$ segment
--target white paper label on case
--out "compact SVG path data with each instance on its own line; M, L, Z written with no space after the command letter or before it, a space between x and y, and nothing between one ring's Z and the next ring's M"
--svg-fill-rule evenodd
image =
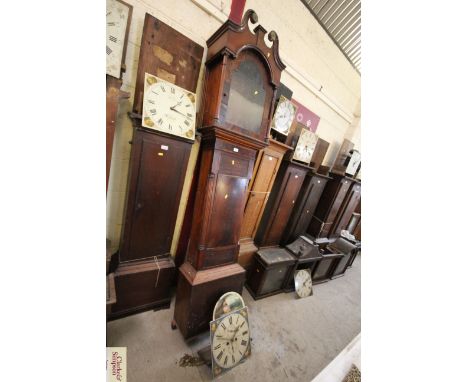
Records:
M164 150L166 150L167 151L169 147L166 145L161 145L161 149Z
M234 147L233 150L234 152L238 152L240 150L238 148Z

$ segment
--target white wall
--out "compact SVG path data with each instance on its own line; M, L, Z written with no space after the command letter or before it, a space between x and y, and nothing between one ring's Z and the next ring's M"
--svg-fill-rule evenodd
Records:
M330 142L330 147L324 161L324 165L331 165L344 137L351 139L358 149L360 145L360 76L346 59L300 0L247 0L245 9L253 9L258 13L260 23L267 31L274 30L278 33L280 56L287 66L280 80L293 91L293 97L321 117L317 132L320 137ZM138 63L139 51L145 11L151 14L206 48L206 41L227 17L230 11L231 0L125 0L134 7L126 58L127 71L123 77L123 90L131 93L131 98L121 102L116 128L107 202L107 237L111 240L114 251L118 248L122 226L128 168L132 133L131 123L126 115L132 106ZM197 90L200 95L203 72L202 68ZM184 203L183 201L179 214L183 213ZM184 189L183 200L188 190Z

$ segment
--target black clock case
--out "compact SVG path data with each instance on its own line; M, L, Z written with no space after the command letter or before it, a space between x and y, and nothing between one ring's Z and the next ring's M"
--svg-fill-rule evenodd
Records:
M247 278L246 288L255 300L263 298L282 292L284 285L286 279L295 266L296 258L283 248L274 247L272 248L265 248L256 252L253 259L253 263Z

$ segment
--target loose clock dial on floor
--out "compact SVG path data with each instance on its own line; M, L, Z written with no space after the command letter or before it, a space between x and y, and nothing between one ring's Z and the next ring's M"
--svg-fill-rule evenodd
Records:
M143 105L143 111L142 126L185 138L194 139L195 133L196 98L194 93L173 84L155 76L145 73L145 87Z
M124 2L119 0L107 0L106 5L106 73L116 78L120 78L121 72L121 68L123 67L126 44L126 37L128 33L128 29L131 16L132 7Z
M311 295L312 295L312 282L310 270L306 269L301 269L295 273L294 282L295 280L295 288L297 295L301 298L307 297Z
M245 307L211 322L210 328L211 340L212 364L213 373L215 377L220 374L236 366L250 354L250 332L248 320L247 308Z

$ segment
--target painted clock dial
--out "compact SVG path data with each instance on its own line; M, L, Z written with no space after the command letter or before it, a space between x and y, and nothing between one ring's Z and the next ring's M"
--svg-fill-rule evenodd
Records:
M273 118L272 129L273 129L281 133L281 134L288 135L291 126L295 116L297 108L292 102L283 96L280 96L276 110Z
M196 98L195 94L189 91L155 76L145 73L145 85L143 105L142 125L148 128L189 139L194 140L195 134Z
M107 0L106 3L106 73L116 78L120 78L121 70L123 59L125 39L128 23L130 11L130 6L122 2L115 0Z
M318 139L316 134L304 128L303 127L292 159L309 164L312 158L313 153Z
M299 297L302 298L312 295L312 281L311 277L310 270L306 269L303 269L296 272L295 275L294 279L296 292Z
M250 354L250 334L247 311L247 308L243 308L211 322L211 348L213 363L213 371L216 376L226 369L230 369L237 365L246 357Z

